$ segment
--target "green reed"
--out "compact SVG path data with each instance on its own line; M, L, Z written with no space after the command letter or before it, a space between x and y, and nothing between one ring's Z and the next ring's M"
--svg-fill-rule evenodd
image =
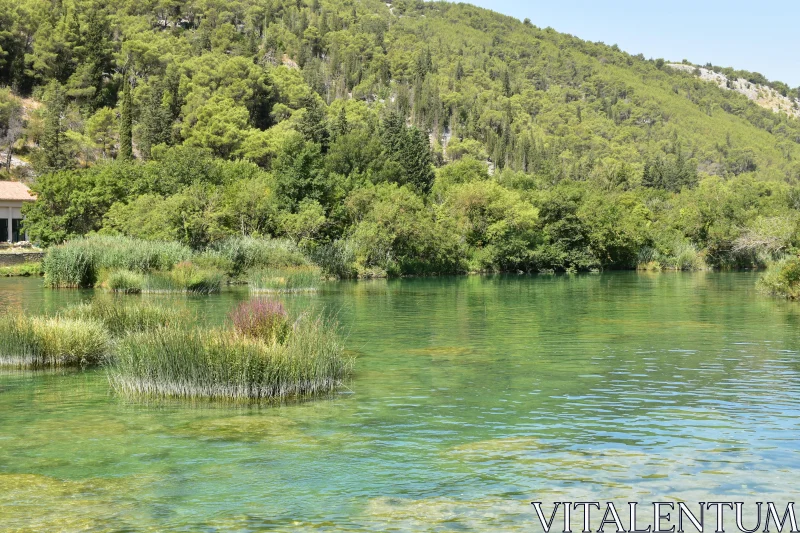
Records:
M184 327L189 321L189 316L186 311L176 307L146 302L123 302L117 301L113 298L96 298L89 303L80 304L66 309L61 315L66 319L95 321L100 323L115 337L123 336L128 333L147 331L163 327Z
M287 292L316 291L319 287L321 280L321 271L318 267L310 265L299 266L276 269L255 269L248 274L248 284L253 292Z
M109 371L110 382L115 390L122 395L134 397L168 397L222 399L244 401L303 397L332 392L350 372L354 360L345 353L335 324L306 317L296 321L291 332L283 342L252 337L228 330L184 330L164 328L128 336L120 342L113 367Z
M147 241L118 236L90 236L72 240L60 245L49 248L42 264L47 285L53 288L77 288L92 287L97 283L99 272L103 270L124 270L141 273L170 269L175 265L192 257L192 251L187 247L175 242Z
M88 366L104 363L110 349L110 336L102 324L94 320L60 317L30 317L20 314L9 313L0 315L0 364L8 366L24 368Z

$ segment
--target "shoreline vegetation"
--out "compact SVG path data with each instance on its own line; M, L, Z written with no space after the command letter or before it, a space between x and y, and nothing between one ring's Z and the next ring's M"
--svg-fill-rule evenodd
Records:
M98 295L92 302L73 306L54 316L27 316L17 312L6 312L0 315L0 366L32 369L106 367L110 385L119 395L137 399L170 398L246 401L268 401L309 397L330 393L343 383L352 370L355 358L345 352L337 323L308 312L292 317L278 300L258 298L243 303L231 313L225 326L209 329L197 326L187 313L162 304L137 302L125 298Z
M25 277L44 276L44 273L41 262L32 262L28 263L24 263L15 265L4 266L0 266L0 277Z
M790 300L800 300L800 257L794 257L775 262L769 269L760 279L758 283L759 289L763 292L770 295L784 298Z
M193 250L176 242L150 241L119 236L92 235L71 240L49 248L42 263L46 287L55 288L97 288L120 294L169 293L210 294L220 292L225 285L248 285L252 293L275 293L316 292L324 280L347 279L372 279L401 275L383 270L360 270L345 262L332 263L330 256L313 249L303 249L289 240L247 237L231 237L201 250ZM688 243L680 242L663 248L641 247L629 270L652 272L667 271L696 271L720 269L709 262L707 253ZM749 267L762 268L782 258L779 254L758 253ZM464 270L433 272L417 275L490 274L504 272L499 270ZM526 271L512 269L504 273L555 274L555 268ZM583 270L567 267L563 272L576 273ZM745 265L729 265L728 269L749 268ZM600 267L585 271L600 272Z

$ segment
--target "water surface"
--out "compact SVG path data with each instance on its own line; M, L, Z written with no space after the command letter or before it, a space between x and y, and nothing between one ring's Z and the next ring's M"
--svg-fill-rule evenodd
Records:
M0 531L530 531L539 528L530 501L585 500L788 501L794 496L792 484L800 472L797 438L800 427L800 305L765 298L754 291L755 274L648 274L618 273L591 276L475 277L327 284L317 296L289 296L286 304L299 309L311 304L336 314L347 333L347 346L358 354L356 373L343 391L330 399L274 407L238 408L177 403L145 405L123 401L110 392L104 372L72 373L0 372ZM0 305L49 312L96 296L92 291L48 291L35 279L0 280ZM169 304L190 307L204 323L219 324L234 304L250 297L245 289L205 298L174 297Z

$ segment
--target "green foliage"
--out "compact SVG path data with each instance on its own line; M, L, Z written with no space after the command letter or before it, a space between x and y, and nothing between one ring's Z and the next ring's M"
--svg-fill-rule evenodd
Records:
M131 90L131 82L127 74L123 74L123 90L120 114L120 123L119 140L120 144L119 153L119 158L123 161L131 161L133 158L133 104Z
M800 299L800 258L790 258L775 263L771 265L768 272L760 278L758 284L760 289L765 293L793 300Z
M86 366L101 364L106 360L110 347L109 335L100 322L91 320L64 318L31 317L20 314L5 314L0 317L0 365L29 368Z

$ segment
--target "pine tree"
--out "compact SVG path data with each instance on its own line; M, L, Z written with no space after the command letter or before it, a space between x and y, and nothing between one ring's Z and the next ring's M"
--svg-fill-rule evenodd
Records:
M120 148L118 157L122 160L127 161L133 160L132 135L133 119L132 121L133 108L130 81L126 72L123 76L123 96L121 105L120 128L119 139L120 137Z
M64 134L65 132L64 117L66 109L66 96L62 87L58 82L52 82L48 90L48 97L46 101L46 108L42 138L40 143L43 153L43 166L45 171L52 172L66 168L70 163L64 146L65 140Z

